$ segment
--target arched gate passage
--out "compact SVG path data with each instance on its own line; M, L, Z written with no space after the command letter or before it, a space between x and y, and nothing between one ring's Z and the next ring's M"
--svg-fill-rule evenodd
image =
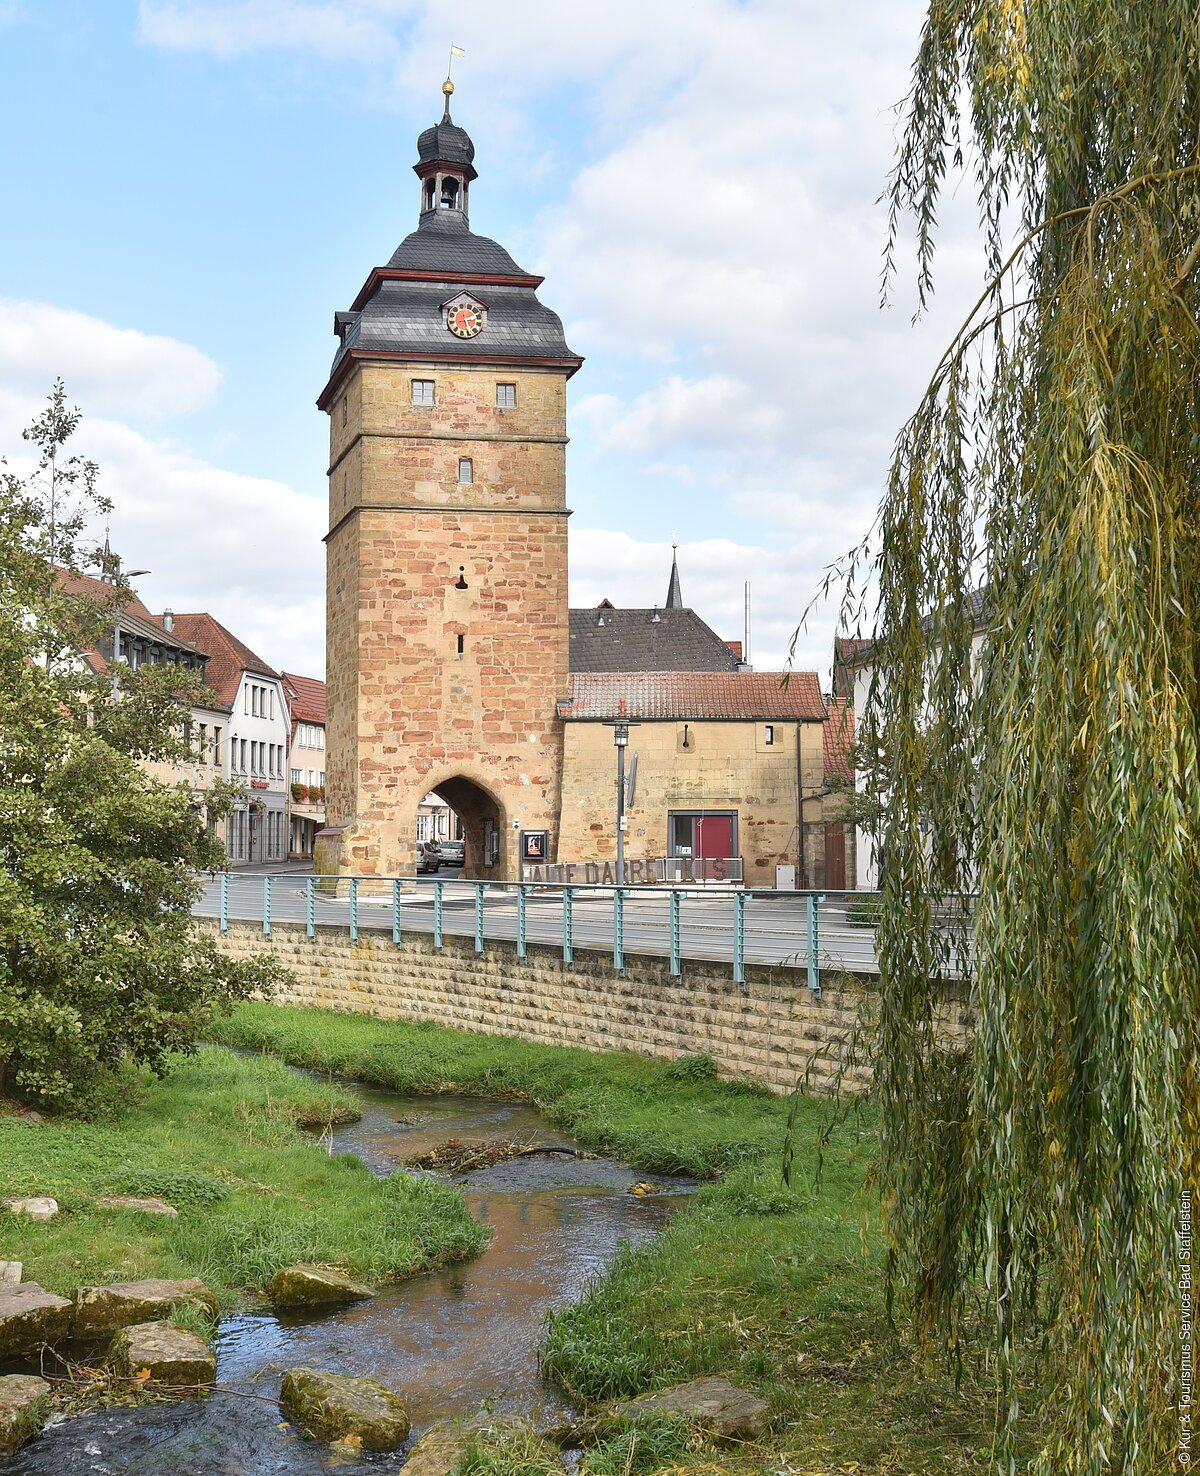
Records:
M465 840L465 854L462 874L465 879L500 879L503 871L503 849L506 842L504 810L499 801L476 782L460 775L437 781L436 789L462 822Z

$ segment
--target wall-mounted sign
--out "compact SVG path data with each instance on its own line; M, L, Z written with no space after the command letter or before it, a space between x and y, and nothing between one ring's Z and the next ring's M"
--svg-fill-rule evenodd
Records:
M257 790L266 790L269 786L269 781L262 779L252 779L250 782L250 788Z
M536 830L521 832L521 858L524 863L543 863L547 860L549 852L549 830Z

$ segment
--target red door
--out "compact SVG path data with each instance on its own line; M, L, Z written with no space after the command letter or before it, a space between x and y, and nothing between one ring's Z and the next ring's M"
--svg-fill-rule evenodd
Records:
M728 815L697 816L695 823L695 858L702 859L728 858L733 855L733 817Z

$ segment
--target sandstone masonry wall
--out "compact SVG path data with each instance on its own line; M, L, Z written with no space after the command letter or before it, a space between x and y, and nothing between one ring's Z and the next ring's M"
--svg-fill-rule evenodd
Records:
M625 975L614 974L609 956L576 950L574 967L566 967L556 950L530 944L526 960L518 958L513 943L489 942L486 954L476 955L471 940L447 938L440 953L425 936L409 935L398 948L387 935L363 935L354 943L343 928L318 927L313 941L300 924L275 924L270 938L256 924L232 922L223 936L215 921L203 920L233 957L250 958L273 954L293 975L278 997L279 1002L435 1024L533 1042L598 1050L626 1050L667 1059L702 1053L711 1055L722 1075L750 1078L778 1092L789 1092L807 1072L810 1091L831 1091L856 1026L873 1006L877 995L872 980L849 976L825 979L821 999L811 996L803 970L749 966L744 994L725 967L684 960L682 979L672 979L663 960L629 957ZM962 1040L968 1024L962 1001L947 999L942 1026L947 1035ZM860 1062L848 1065L843 1088L862 1089L869 1084L869 1067Z

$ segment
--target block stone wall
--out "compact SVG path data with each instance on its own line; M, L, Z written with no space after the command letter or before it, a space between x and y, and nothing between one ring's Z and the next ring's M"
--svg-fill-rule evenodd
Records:
M749 1078L777 1092L790 1092L807 1072L810 1091L831 1091L851 1033L877 997L872 981L847 975L825 981L821 998L811 996L804 971L749 966L744 994L722 966L684 961L682 979L673 979L663 959L629 958L625 975L614 974L609 956L576 951L574 967L567 967L556 950L530 944L527 959L518 959L514 945L490 941L486 954L476 955L471 939L447 939L440 953L426 936L408 935L398 948L387 935L363 935L353 943L344 929L320 927L311 941L302 925L276 924L267 938L256 924L232 922L223 936L214 921L204 921L233 957L252 958L273 954L292 976L277 1002L416 1021L547 1044L598 1050L625 1050L668 1059L697 1054L710 1054L723 1076ZM967 1026L965 1005L947 999L942 1026L947 1035L962 1039ZM869 1085L869 1069L859 1062L848 1067L842 1088L860 1090Z

